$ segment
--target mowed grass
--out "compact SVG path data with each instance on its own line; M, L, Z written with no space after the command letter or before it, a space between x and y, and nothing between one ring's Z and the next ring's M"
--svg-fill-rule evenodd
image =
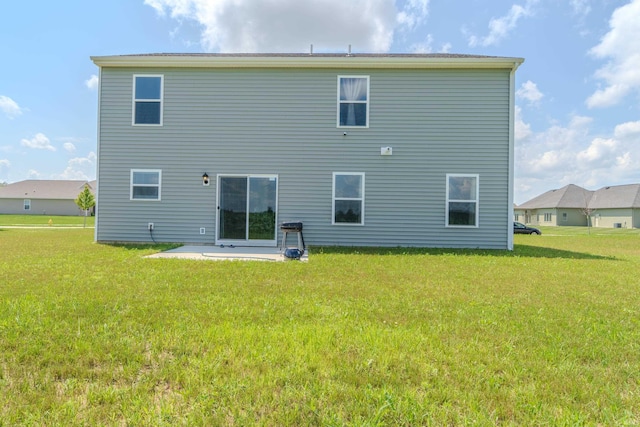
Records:
M314 248L308 263L226 262L142 258L159 250L161 246L112 246L92 243L92 229L0 229L0 425L279 425L380 426L397 425L640 425L640 236L635 234L563 236L516 236L516 251Z
M44 215L18 215L0 214L0 227L4 226L21 227L83 227L85 224L85 216L66 216ZM87 216L86 219L86 227L94 227L95 223L95 217Z
M583 235L606 236L628 236L633 235L640 236L640 229L609 228L601 228L574 226L561 226L557 227L544 226L538 227L544 235L553 236L579 236Z

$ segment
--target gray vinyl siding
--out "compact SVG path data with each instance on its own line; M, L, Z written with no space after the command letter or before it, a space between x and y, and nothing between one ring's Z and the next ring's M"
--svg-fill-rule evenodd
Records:
M217 174L278 174L278 221L303 220L305 239L309 245L338 245L508 248L509 219L509 70L319 70L275 69L253 70L102 68L100 97L98 226L97 241L150 241L147 222L155 222L155 241L173 242L214 243L215 235ZM479 228L445 228L446 173L479 174ZM337 75L370 75L369 129L336 128ZM332 172L365 173L365 226L332 225ZM164 74L164 110L162 127L132 127L132 74ZM161 202L130 201L130 169L162 169ZM393 156L380 156L380 147L392 146ZM202 186L202 173L210 175L211 186ZM198 234L201 227L206 228L206 235Z

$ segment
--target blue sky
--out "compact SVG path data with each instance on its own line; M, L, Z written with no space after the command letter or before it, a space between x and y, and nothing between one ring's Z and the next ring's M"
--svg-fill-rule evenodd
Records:
M388 0L113 0L104 3L73 0L58 2L40 0L33 2L6 2L1 7L3 21L0 32L0 182L14 182L26 179L94 179L96 162L97 70L89 56L161 52L307 52L313 42L315 52L346 52L350 43L354 52L442 52L524 57L525 62L516 73L516 125L515 202L521 203L545 191L573 183L593 190L605 186L640 182L640 0Z

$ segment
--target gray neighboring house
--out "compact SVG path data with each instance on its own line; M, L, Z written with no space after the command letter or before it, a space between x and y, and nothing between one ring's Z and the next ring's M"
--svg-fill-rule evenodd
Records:
M554 226L586 226L587 222L586 209L594 191L588 190L576 185L570 184L561 188L548 191L518 206L514 210L514 220L520 222L533 225Z
M59 215L67 216L84 215L84 211L75 204L75 200L85 185L89 185L90 190L95 193L96 181L68 180L25 180L0 187L0 214Z
M612 228L640 228L640 184L631 184L627 185L609 186L596 190L591 198L589 205L591 209L592 223L593 227Z
M258 246L277 246L282 235L277 224L301 220L308 245L451 247L513 249L514 90L515 71L524 59L450 54L149 54L91 57L100 70L98 142L98 202L95 241L143 242L148 241Z
M592 226L603 228L640 228L640 184L608 186L595 191L591 191L575 185L571 184L559 189L546 192L514 208L514 220L535 225L562 226L587 226L587 213L590 217Z

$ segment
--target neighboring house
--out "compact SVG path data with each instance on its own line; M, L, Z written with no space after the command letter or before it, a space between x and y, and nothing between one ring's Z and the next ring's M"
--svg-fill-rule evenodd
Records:
M523 59L449 54L384 55L282 54L152 54L91 57L100 68L99 108L97 241L147 241L276 246L281 235L278 224L285 221L302 221L308 245L458 247L509 249L513 248L514 74Z
M0 214L21 214L44 215L84 215L84 211L75 204L75 200L83 189L85 185L89 185L90 189L95 192L96 181L89 182L78 180L26 180L0 187Z
M572 184L570 184L562 188L548 191L518 206L514 210L514 220L528 224L536 225L557 226L587 226L587 221L586 210L593 192Z
M607 228L640 228L640 184L629 184L631 185L608 186L600 189L594 192L589 204L591 210L592 222L593 226Z
M588 226L587 218L590 217L590 226L605 228L640 228L640 184L612 186L604 187L596 191L591 191L575 185L571 184L559 189L546 192L514 208L514 220L535 225L560 226Z

